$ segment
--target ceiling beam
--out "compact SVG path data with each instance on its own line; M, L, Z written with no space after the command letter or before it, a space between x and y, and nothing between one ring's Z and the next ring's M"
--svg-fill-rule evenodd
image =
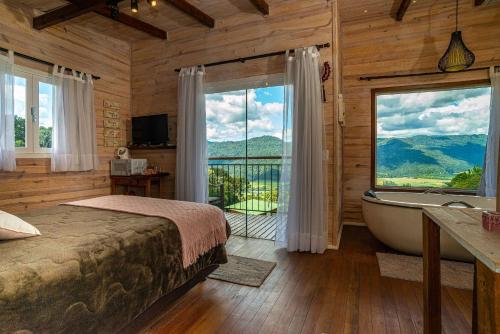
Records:
M266 0L250 0L253 5L264 15L269 15L269 6Z
M85 14L94 10L101 7L106 4L106 0L89 0L84 3L78 0L73 3L63 6L51 11L33 18L33 28L39 30L46 28L51 26Z
M400 2L399 7L396 14L396 18L395 16L396 21L402 21L405 14L410 5L412 0L399 0Z
M152 25L148 23L126 14L119 12L117 16L113 17L110 7L102 7L95 10L95 14L96 13L114 20L123 24L141 31L158 38L163 39L167 39L167 32Z
M182 11L195 19L206 26L213 28L215 25L215 20L211 17L202 11L185 0L165 0L171 4L178 9Z
M89 0L85 1L79 0L66 0L71 3L51 11L47 13L33 18L33 28L40 30L79 16L89 12L93 12L112 19L131 27L144 32L161 39L167 39L167 34L165 31L145 22L126 14L120 13L115 17L112 16L111 10L106 4L108 0ZM118 3L124 0L117 0Z

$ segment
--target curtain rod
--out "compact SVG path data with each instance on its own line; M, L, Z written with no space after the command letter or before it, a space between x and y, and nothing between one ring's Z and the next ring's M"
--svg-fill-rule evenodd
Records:
M478 68L474 68L466 70L459 71L453 72L428 72L418 73L400 74L390 75L374 76L360 77L359 80L365 80L367 81L383 79L398 78L406 77L425 76L441 74L459 73L464 72L474 71L485 70L489 69L491 67L480 67Z
M53 66L56 65L50 62L39 59L22 53L17 52L13 52L15 56L39 63L50 66ZM93 80L97 80L102 79L98 76L92 75ZM8 52L10 50L0 47L0 51L4 52ZM73 70L70 68L66 68L66 70L71 71ZM77 71L77 72L82 73L81 71Z
M263 58L282 55L286 54L286 49L285 51L281 51L264 54L251 56L247 57L237 58L229 60L222 61L211 63L205 64L202 66L209 67L221 65L232 63L239 63L239 62L243 63L249 60L253 60ZM328 48L330 47L330 43L324 43L326 44L322 44L314 45L319 49ZM176 72L180 72L180 69L175 69Z

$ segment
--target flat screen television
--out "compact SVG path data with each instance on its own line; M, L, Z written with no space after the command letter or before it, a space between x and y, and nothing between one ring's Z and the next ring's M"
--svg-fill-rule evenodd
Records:
M169 139L168 136L168 115L166 114L157 115L136 117L132 117L132 139L133 145L166 145Z

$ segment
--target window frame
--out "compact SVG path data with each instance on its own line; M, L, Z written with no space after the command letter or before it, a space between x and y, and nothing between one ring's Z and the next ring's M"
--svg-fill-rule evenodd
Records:
M476 194L478 190L451 189L443 188L421 187L383 186L376 186L376 162L377 122L377 111L376 104L378 95L390 93L396 94L399 93L414 93L424 91L428 91L447 90L465 88L483 87L487 86L491 87L491 81L488 79L482 79L480 80L475 80L452 82L416 85L375 88L371 88L371 149L370 188L375 191L406 192L422 192L428 190L437 190L451 194L460 194L467 195Z
M211 94L229 92L233 91L255 89L276 86L284 86L284 73L276 73L274 74L253 76L249 77L235 79L231 79L219 81L210 81L205 84L204 91L204 95Z
M41 71L23 66L15 65L14 68L14 77L23 77L26 81L26 135L26 147L16 147L16 158L51 158L52 148L43 148L39 146L39 84L42 83L52 84L52 75L46 72ZM35 121L33 121L33 117L30 112L33 108L35 112Z

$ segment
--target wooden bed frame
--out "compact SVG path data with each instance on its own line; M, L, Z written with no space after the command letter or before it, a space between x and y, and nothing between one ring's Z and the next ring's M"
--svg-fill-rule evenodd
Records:
M192 279L162 297L141 314L124 327L117 332L128 334L135 334L144 331L148 326L153 324L172 304L199 283L206 280L209 275L220 266L217 264L212 264L198 272Z

